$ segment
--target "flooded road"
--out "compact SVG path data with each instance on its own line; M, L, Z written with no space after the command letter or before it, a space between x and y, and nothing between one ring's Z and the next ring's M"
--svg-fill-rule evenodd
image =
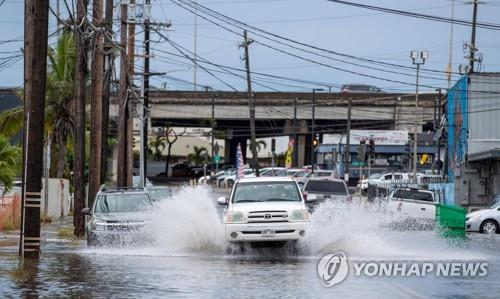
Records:
M182 189L171 202L166 202L151 216L152 224L149 229L156 237L155 245L114 248L87 248L85 242L65 243L52 240L44 242L42 256L39 261L21 260L17 258L15 246L0 248L0 298L35 297L45 298L64 297L125 298L221 298L257 297L270 298L431 298L497 298L500 290L500 261L499 257L500 237L469 234L465 240L454 241L441 239L431 231L395 231L384 228L384 217L362 207L323 206L315 212L307 237L298 244L299 250L284 248L247 248L242 252L229 250L224 238L220 217L222 209L214 203L218 195L202 187ZM424 262L477 261L488 262L489 269L487 277L356 277L352 270L345 281L331 288L323 287L317 271L318 261L322 256L340 250L345 252L351 261L411 261Z

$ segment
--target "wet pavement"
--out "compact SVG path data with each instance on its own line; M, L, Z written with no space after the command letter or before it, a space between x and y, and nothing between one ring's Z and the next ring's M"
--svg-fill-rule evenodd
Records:
M350 207L342 210L340 206L322 207L314 215L308 235L300 242L298 251L285 248L247 248L243 251L233 249L225 242L220 218L221 208L213 203L219 194L200 187L182 189L171 202L167 202L151 217L153 225L150 229L157 237L155 245L114 248L87 248L84 241L73 241L57 236L57 223L44 227L42 253L39 261L17 259L17 245L0 246L0 298L36 297L45 298L72 297L103 298L253 298L257 297L270 298L456 298L498 298L500 274L499 237L470 234L463 240L444 240L431 231L393 231L383 227L384 218L365 208ZM413 261L424 262L477 261L488 262L488 275L484 277L355 277L352 270L345 281L331 288L323 287L317 272L318 261L324 255L340 250L345 252L351 261Z

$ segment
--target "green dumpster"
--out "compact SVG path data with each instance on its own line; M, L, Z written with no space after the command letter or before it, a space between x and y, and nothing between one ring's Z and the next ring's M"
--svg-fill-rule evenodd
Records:
M443 237L448 238L461 238L465 237L465 226L466 210L460 207L448 205L436 204L435 214L436 218L436 229L439 234Z

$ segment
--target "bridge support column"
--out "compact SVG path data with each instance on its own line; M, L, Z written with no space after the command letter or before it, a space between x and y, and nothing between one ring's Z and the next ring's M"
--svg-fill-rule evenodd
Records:
M228 140L227 138L225 141L225 148L224 146L225 153L224 160L225 158L225 163L228 164L236 165L236 151L238 143L240 143L244 161L246 163L248 163L247 158L246 151L247 153L247 137L232 137L234 138Z

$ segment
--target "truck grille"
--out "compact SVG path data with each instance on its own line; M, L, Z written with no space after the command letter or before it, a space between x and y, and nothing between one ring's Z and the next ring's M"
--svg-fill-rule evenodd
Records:
M247 219L247 223L268 223L285 222L289 222L288 218L288 214L287 211L252 211L254 212L249 212Z

